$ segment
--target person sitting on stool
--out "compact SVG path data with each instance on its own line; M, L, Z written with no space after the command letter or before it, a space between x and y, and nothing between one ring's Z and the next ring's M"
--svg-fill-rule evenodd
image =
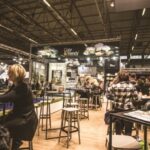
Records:
M7 102L12 102L13 104L13 110L5 116L1 117L0 119L0 123L9 130L11 138L13 139L12 144L12 150L17 150L20 146L21 144L21 140L32 140L33 137L37 126L37 122L38 122L36 114L34 110L34 107L32 98L32 94L31 90L28 85L28 84L24 82L24 80L26 73L24 67L18 64L14 64L14 65L9 66L8 70L8 74L9 80L13 82L13 84L9 91L4 94L5 95L0 95L0 102L6 103Z

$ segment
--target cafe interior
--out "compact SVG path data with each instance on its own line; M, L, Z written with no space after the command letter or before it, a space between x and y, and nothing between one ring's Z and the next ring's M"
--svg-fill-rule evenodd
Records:
M32 91L32 101L34 105L34 109L38 119L36 130L32 138L28 139L20 139L21 143L19 149L12 149L11 138L9 137L8 147L5 149L1 145L3 137L0 130L0 150L15 150L25 149L34 150L66 150L64 149L76 150L150 150L150 8L150 0L64 0L14 0L0 0L0 118L5 116L13 110L14 103L8 102L1 102L1 96L7 93L13 84L9 81L8 70L9 66L16 64L22 65L26 71L25 81L29 86Z

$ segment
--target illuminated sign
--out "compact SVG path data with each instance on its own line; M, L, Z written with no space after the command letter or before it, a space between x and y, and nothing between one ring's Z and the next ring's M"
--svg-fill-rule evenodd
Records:
M74 51L70 48L64 48L64 56L68 56L72 57L77 56L79 55L79 51Z

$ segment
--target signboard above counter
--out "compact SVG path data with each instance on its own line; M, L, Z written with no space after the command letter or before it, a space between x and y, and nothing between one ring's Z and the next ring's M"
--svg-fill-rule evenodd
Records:
M94 58L103 57L111 57L115 56L118 57L119 53L119 47L118 47L114 45L108 46L101 43L99 43L97 44L92 46L86 47L86 46L82 44L78 45L68 45L50 46L46 46L32 47L32 54L38 55L39 57L48 58L46 59L67 58L81 58L86 59L86 57ZM95 47L98 46L100 47ZM94 49L91 49L92 48Z

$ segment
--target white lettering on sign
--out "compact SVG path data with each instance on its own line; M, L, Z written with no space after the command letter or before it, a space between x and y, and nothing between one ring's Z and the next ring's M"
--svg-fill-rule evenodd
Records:
M78 56L79 54L79 52L75 51L73 52L71 48L65 48L64 51L64 56Z
M140 55L133 55L129 58L134 59L142 59L142 56Z
M120 59L127 59L127 56L120 56Z

